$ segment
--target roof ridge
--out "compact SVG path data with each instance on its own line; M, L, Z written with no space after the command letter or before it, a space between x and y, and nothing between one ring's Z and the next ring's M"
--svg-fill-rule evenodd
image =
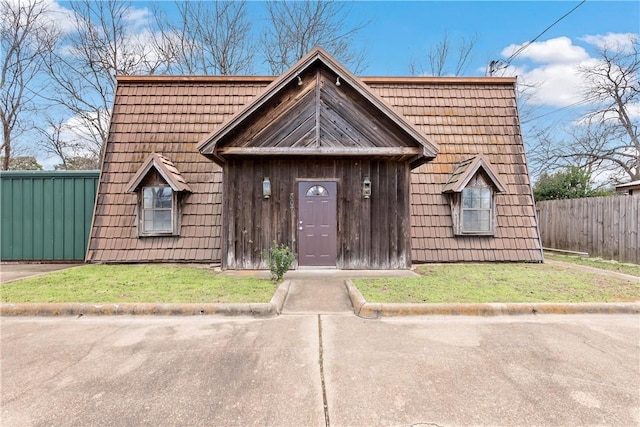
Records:
M191 76L179 75L120 75L116 77L118 84L135 83L162 83L167 84L190 83L254 83L269 84L276 80L279 76L219 76L195 75ZM418 76L357 76L360 80L367 84L472 84L476 85L485 84L500 84L511 85L516 82L516 77L464 77L458 76L454 77Z

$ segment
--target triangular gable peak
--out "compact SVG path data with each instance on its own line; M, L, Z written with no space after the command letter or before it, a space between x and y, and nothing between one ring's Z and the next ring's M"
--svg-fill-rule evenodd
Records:
M132 193L137 191L144 180L148 175L152 168L156 170L164 179L173 191L180 192L182 191L193 192L178 170L170 160L160 154L152 153L147 158L127 185L127 192Z
M447 193L461 192L481 168L489 178L494 186L497 192L505 192L505 187L498 175L490 163L481 155L477 155L460 163L453 172L449 180L445 185L442 192Z
M408 160L414 168L437 155L438 147L377 95L363 82L347 70L321 48L316 48L293 67L278 78L259 95L219 128L203 139L197 147L202 154L211 155L217 163L223 164L227 157L247 155L258 156L290 156L303 155L384 157Z

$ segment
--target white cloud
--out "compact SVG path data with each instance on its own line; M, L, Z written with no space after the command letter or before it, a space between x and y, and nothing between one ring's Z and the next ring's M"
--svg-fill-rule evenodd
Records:
M627 104L627 111L630 116L634 118L640 118L640 103L635 103L633 104Z
M44 17L46 22L53 25L58 29L64 33L73 31L73 24L71 19L71 10L64 7L54 0L45 0L36 5L35 0L8 0L8 3L16 10L19 8L26 8L27 5L32 5L36 6L35 11L39 14L38 17Z
M512 72L521 80L536 87L528 101L531 105L546 106L558 108L572 106L584 100L584 79L579 71L579 67L588 67L597 63L598 59L590 56L586 48L576 45L567 37L560 37L544 41L532 43L519 53L509 68L513 68ZM593 46L602 46L617 43L617 46L627 46L634 35L630 34L621 34L609 33L604 35L585 36L579 39ZM506 59L524 45L510 45L501 52Z
M535 42L530 44L518 54L517 58L530 60L539 63L558 63L573 64L588 59L589 56L585 49L579 46L573 45L572 41L567 37L560 37L541 42ZM509 57L525 45L514 45L512 44L504 49L501 53L505 58Z
M48 12L47 17L61 32L65 33L69 33L73 32L75 28L73 23L72 14L71 10L60 5L57 1L51 0L47 0L46 3Z
M629 52L633 44L633 41L638 39L639 35L632 33L608 33L604 35L587 35L578 39L595 46L599 49L608 49L619 50L625 52Z

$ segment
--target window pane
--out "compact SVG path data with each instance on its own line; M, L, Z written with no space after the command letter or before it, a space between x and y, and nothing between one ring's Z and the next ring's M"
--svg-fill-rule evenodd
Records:
M489 187L468 187L462 190L462 231L467 233L482 232L492 232L492 216L493 202L492 204L493 190Z
M473 206L473 189L471 188L464 188L462 192L462 204L463 208L472 208Z
M155 204L154 208L166 208L170 209L172 200L171 188L167 187L161 187L157 188Z
M490 209L491 207L491 189L487 188L480 188L482 189L478 189L480 194L480 202L479 207L483 209Z
M463 230L466 232L486 232L491 231L490 226L491 210L463 210Z
M171 220L171 210L156 210L155 213L154 220L157 222L164 222L169 221L170 224Z
M307 190L306 196L329 196L329 194L326 188L320 185L314 185Z
M143 207L144 209L148 209L152 207L153 205L153 188L148 187L144 187L146 188L143 188Z
M160 232L173 232L172 221L172 189L169 187L143 187L143 220L142 222L143 232L149 233Z
M489 208L488 203L490 202L491 194L491 190L488 188L470 187L463 189L462 195L462 199L463 208L471 208L475 209L480 208ZM486 204L488 206L483 206Z

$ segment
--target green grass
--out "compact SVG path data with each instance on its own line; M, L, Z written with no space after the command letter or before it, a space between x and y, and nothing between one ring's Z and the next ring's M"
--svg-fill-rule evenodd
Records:
M624 263L620 263L615 261L609 261L598 258L592 258L557 254L553 253L545 252L545 258L551 260L566 262L617 272L640 277L640 265Z
M0 301L5 302L61 302L102 303L125 302L204 303L269 302L278 286L271 281L253 278L238 278L221 276L208 269L179 266L145 265L86 265L0 285Z
M428 265L418 267L417 272L423 276L418 278L368 279L353 280L367 302L420 303L474 303L497 302L611 302L636 301L640 299L640 283L579 270L575 267L544 264L472 264Z

